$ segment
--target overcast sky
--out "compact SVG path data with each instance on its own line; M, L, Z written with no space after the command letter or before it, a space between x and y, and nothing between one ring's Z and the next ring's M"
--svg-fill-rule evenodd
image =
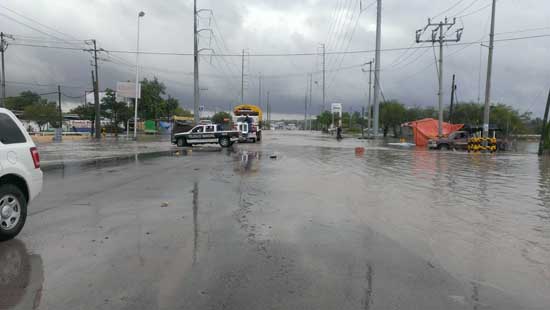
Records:
M16 37L6 54L6 74L8 95L15 95L26 88L41 93L53 92L60 83L68 96L80 96L90 89L91 77L90 54L83 51L49 49L17 45L26 44L73 47L83 48L82 40L96 39L99 47L109 50L136 51L137 14L141 9L147 14L141 21L141 51L193 53L193 1L183 0L2 0L0 4L0 30ZM213 37L206 31L201 32L200 48L212 48L218 54L240 54L244 48L251 56L245 59L245 103L259 104L258 74L264 75L262 106L268 89L271 95L272 110L277 113L303 114L308 72L313 72L313 112L318 113L321 104L322 58L317 56L259 57L254 55L269 53L316 53L321 42L326 44L327 52L373 50L375 46L376 6L367 0L321 0L284 0L272 1L250 0L198 0L199 8L213 10L213 20L207 11L201 12L200 28L213 28ZM493 82L493 100L511 105L522 111L532 111L539 116L543 111L550 80L550 36L523 40L496 43ZM415 30L425 26L429 17L441 18L459 16L455 28L465 27L462 42L488 40L491 0L383 0L382 48L417 47L422 44L414 44ZM397 99L409 106L428 106L437 104L437 78L432 47L425 49L382 52L381 86L386 99ZM452 73L456 74L460 101L483 101L488 50L478 44L454 46L450 43L444 50L444 80L445 102L449 103ZM328 55L326 61L327 105L332 102L343 102L345 111L358 110L366 103L368 75L358 66L374 58L373 52L344 55ZM240 101L241 57L209 57L210 51L205 49L200 63L202 104L209 110L227 109ZM497 4L496 34L498 39L550 34L550 3L538 0L499 0ZM167 92L178 99L185 108L192 108L193 58L189 56L141 55L142 76L149 78L156 76L167 85ZM135 54L101 53L100 72L100 88L116 88L116 81L135 80ZM66 101L76 103L80 100L66 97Z

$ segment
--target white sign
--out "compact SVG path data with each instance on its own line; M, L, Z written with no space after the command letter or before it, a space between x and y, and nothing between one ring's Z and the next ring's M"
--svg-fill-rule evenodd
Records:
M94 104L95 103L94 98L94 93L92 92L87 92L86 95L86 102L92 104ZM99 103L101 103L102 99L106 96L106 92L99 92Z
M340 103L332 103L331 107L332 113L342 113L342 104Z
M136 88L135 83L131 82L117 82L117 95L120 99L121 97L128 98L135 98L136 90ZM139 84L138 95L138 99L141 99L141 83Z

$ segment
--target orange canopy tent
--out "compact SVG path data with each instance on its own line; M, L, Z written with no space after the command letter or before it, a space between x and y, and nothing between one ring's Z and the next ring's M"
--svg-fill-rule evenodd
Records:
M430 118L419 120L403 124L402 126L412 127L413 131L414 141L417 146L426 146L429 139L437 138L438 134L438 120ZM443 121L442 126L443 135L447 136L453 132L460 130L464 125L462 124L452 124L444 122Z

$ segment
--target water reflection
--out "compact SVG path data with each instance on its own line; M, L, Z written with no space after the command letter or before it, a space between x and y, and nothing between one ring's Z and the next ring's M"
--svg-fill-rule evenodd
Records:
M44 276L42 260L40 256L28 253L24 243L19 240L11 240L11 241L0 243L0 309L38 309L40 305Z
M195 181L192 193L193 193L193 232L194 236L193 241L193 264L196 264L197 260L198 244L198 234L199 230L198 217L199 195L199 188L198 181Z
M240 174L254 174L258 172L260 166L258 162L262 157L262 152L253 152L244 150L237 154L237 159L235 162L236 164L234 168L234 171Z
M367 264L367 271L366 276L367 286L365 292L364 309L367 310L371 309L373 292L373 268L371 264Z

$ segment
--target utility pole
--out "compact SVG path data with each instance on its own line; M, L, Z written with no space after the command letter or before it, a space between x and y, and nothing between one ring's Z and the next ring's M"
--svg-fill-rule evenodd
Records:
M95 114L94 112L92 119L90 120L91 122L91 126L92 126L90 134L90 138L93 138L95 133ZM94 72L95 71L91 70L92 84L92 91L94 94L94 98L95 96L95 79ZM88 104L87 99L85 97L86 105Z
M92 40L94 47L94 64L95 70L94 93L95 115L95 138L100 140L101 136L100 112L101 113L99 98L99 84L98 65L97 48L96 39ZM136 126L136 124L133 125Z
M244 104L244 63L245 55L245 51L243 48L242 53L242 62L241 79L241 104Z
M258 101L258 105L260 108L261 109L262 90L262 74L260 71L259 76L259 90Z
M1 82L2 92L1 96L0 107L4 107L5 106L6 94L6 88L5 69L5 61L4 56L6 49L7 51L8 44L6 40L4 39L7 37L13 39L13 36L0 32L0 41L1 63Z
M549 92L545 110L542 127L540 141L539 140L539 145L538 156L542 156L544 152L544 148L547 144L548 137L549 133L548 122L548 117L550 106L550 90Z
M311 109L312 103L312 88L313 82L312 77L312 73L309 73L309 105L309 109ZM311 131L311 120L309 120L309 128Z
M459 42L464 28L456 29L456 39L447 39L444 32L444 28L446 28L446 32L452 28L456 23L456 19L455 17L451 23L446 17L445 20L438 23L432 23L430 18L428 20L428 24L422 29L416 31L416 43L430 42L431 44L439 43L439 54L440 52L438 71L438 106L439 110L438 117L438 135L439 137L443 136L443 129L442 125L443 121L443 52L443 47L446 42ZM431 39L427 40L421 40L421 36L428 28L432 28L432 32Z
M194 120L196 125L200 122L199 105L199 67L198 60L199 62L198 47L198 32L197 17L198 19L197 12L197 0L194 0L194 17L193 15L194 23Z
M484 116L483 123L483 138L489 138L490 107L491 86L492 70L494 44L495 20L496 8L496 0L493 0L492 3L491 28L490 33L490 37L488 57L487 74L486 86L485 95ZM487 146L487 141L484 141L484 146Z
M305 107L304 114L304 125L303 129L304 131L307 130L307 107L308 101L307 88L306 90L306 94L304 98L304 109Z
M382 0L377 0L377 16L376 39L375 57L374 88L374 124L374 136L377 137L379 129L379 106L380 84L380 66L381 62L380 58L381 40L381 36L382 4Z
M369 64L369 71L368 69L369 74L368 91L367 112L367 128L370 132L371 126L372 113L371 110L372 110L371 105L372 82L372 65L374 61L372 60L368 62L365 64ZM364 112L362 116L362 117L364 121ZM366 70L362 69L363 72L366 72Z
M324 43L322 45L321 43L322 53L322 77L323 81L322 98L322 106L323 108L321 112L324 112L326 108L326 47Z
M455 95L456 89L455 78L455 74L453 74L452 82L451 95L451 99L449 115L449 122L452 123L452 119L454 102Z
M271 114L270 97L270 91L267 91L267 125L269 126L267 126L270 131L271 128Z
M56 140L59 142L62 140L62 136L63 120L62 110L61 99L61 87L62 86L58 85L58 101L59 119L59 126L58 131L59 129L59 135Z

